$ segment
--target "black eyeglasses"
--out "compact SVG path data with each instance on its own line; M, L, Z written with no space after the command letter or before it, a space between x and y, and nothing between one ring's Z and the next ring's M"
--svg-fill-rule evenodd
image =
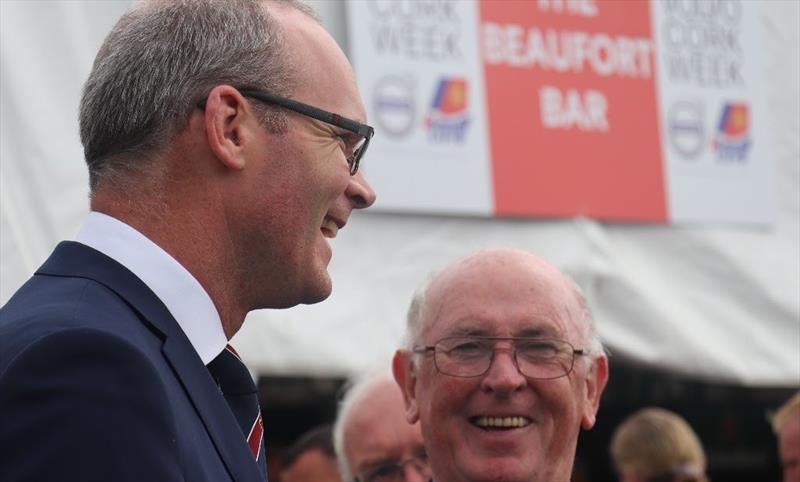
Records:
M346 130L353 133L357 138L345 143L347 147L345 152L351 175L355 175L359 168L360 163L374 134L374 128L370 126L341 116L298 101L257 90L249 89L243 89L239 92L244 96L252 98L268 104L276 105Z
M413 348L413 353L422 353L433 352L435 366L440 373L455 377L477 377L486 374L491 366L497 350L497 341L507 341L511 343L514 363L521 374L531 379L554 379L566 376L573 370L575 357L585 355L585 350L575 348L566 341L555 339L504 337L449 337L439 340L434 346L422 346Z
M329 124L346 130L356 135L355 139L345 141L345 152L346 160L350 168L350 176L355 175L359 168L360 163L374 134L374 128L370 126L341 116L298 101L255 89L238 89L243 96L252 98L268 104L276 105ZM200 109L205 109L207 100L203 99L197 105Z

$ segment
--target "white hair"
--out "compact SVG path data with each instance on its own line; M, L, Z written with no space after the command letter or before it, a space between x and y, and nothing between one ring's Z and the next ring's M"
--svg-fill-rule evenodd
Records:
M382 365L380 369L372 370L350 379L344 388L345 392L338 406L337 416L333 428L333 439L338 467L343 481L352 481L355 475L351 472L345 449L345 428L350 417L359 404L380 385L388 382L395 383L391 370Z
M593 316L580 286L567 274L560 272L581 311L581 321L583 328L584 351L589 355L589 359L593 360L601 356L605 355L606 351L598 334ZM423 328L422 314L426 305L429 289L433 281L441 272L437 271L430 274L416 290L412 297L407 313L406 320L407 324L405 338L405 347L411 349L420 343L419 338ZM415 362L420 357L414 357Z
M583 323L584 333L583 338L586 352L594 359L606 353L606 352L596 328L596 323L580 286L568 275L562 273L572 292L581 310L581 322Z

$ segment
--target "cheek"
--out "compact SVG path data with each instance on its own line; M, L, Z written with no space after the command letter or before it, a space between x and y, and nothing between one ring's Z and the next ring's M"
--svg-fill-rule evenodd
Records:
M337 158L342 156L340 145L334 138L328 138L327 139L323 139L318 142L315 147L319 156L318 161L336 164Z
M553 431L552 436L556 439L571 439L574 432L578 432L583 416L583 393L578 384L571 380L563 379L541 384L537 392L540 397L541 402L549 416L549 421L553 425L549 428Z
M428 406L428 413L427 418L432 419L438 423L447 420L449 424L450 419L461 417L464 409L468 403L470 396L477 388L475 382L471 380L440 376L439 382L425 390L428 395L427 399L420 407L424 410Z
M345 189L349 180L349 171L345 158L338 141L329 136L310 136L307 141L303 153L309 173L313 173L318 178L315 185L317 190L329 184L336 194L342 193Z

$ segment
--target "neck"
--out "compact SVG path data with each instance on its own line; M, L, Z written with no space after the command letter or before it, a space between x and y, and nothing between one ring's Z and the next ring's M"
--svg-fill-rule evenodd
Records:
M92 196L91 209L113 217L133 227L168 253L196 278L213 302L219 314L225 335L229 340L240 329L248 310L244 302L234 296L242 291L238 289L238 277L231 267L235 265L226 253L233 253L226 230L217 228L225 225L216 221L215 200L212 192L201 189L202 195L195 194L186 196L185 190L173 190L172 186L154 190L137 188L137 192L99 188Z

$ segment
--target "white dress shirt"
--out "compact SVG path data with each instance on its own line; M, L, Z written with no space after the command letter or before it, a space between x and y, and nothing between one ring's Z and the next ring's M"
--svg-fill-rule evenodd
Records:
M110 216L96 212L90 212L77 236L76 241L103 253L126 267L145 283L165 305L177 322L204 363L207 364L223 350L227 342L218 312L210 297L195 277L163 249L132 227Z

